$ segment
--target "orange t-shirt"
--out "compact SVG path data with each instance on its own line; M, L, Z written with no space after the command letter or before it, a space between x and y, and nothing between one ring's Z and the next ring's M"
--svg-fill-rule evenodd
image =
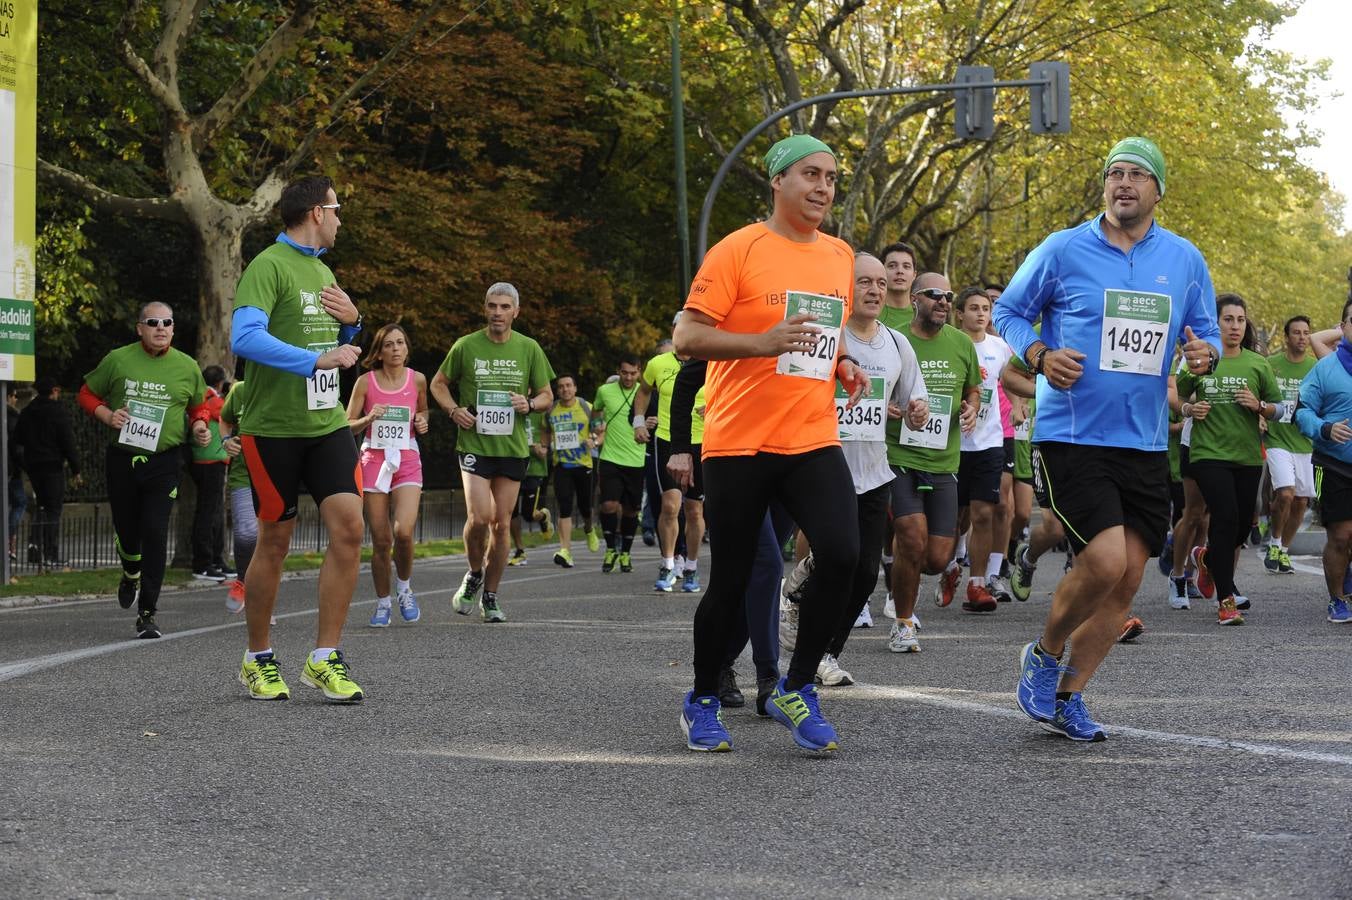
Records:
M695 278L685 306L710 316L722 330L738 333L764 333L784 318L786 292L799 291L844 298L847 318L852 304L854 254L847 242L819 232L814 243L798 243L773 233L763 222L747 226L726 237L709 250ZM776 357L710 361L708 366L703 457L744 456L757 453L796 454L839 443L834 400L834 381L776 374Z

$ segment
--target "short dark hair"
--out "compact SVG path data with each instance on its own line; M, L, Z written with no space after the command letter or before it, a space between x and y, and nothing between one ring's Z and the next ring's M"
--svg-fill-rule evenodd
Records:
M40 376L34 382L34 389L37 396L46 400L53 390L59 386L58 379L53 376Z
M226 380L226 372L222 366L213 364L204 368L202 373L204 381L210 386L214 387L222 382Z
M887 258L890 254L899 252L904 253L910 256L914 267L919 269L919 261L913 247L908 243L901 241L896 241L886 246L877 254L877 258L885 264Z
M1003 293L1006 289L1006 284L998 282L986 282L984 287L986 291L996 290Z
M283 189L278 205L283 224L287 228L292 228L302 223L310 210L324 203L333 184L329 177L316 175L302 178L288 185Z
M956 308L960 311L965 311L965 304L968 299L978 296L990 302L984 287L977 285L970 285L962 289L959 293L956 300Z
M626 364L641 368L641 362L637 354L630 352L625 352L620 355L617 362L617 370L620 365Z
M1348 301L1345 302L1340 320L1340 322L1346 321L1348 317L1348 312L1349 308L1352 308L1352 297L1350 297Z
M554 382L556 386L564 379L568 379L572 381L576 388L577 382L576 376L569 372L564 372L556 374Z
M1290 318L1283 325L1284 335L1289 337L1290 333L1290 329L1293 324L1297 322L1303 322L1308 327L1312 327L1311 319L1304 315L1297 315Z
M1241 348L1253 351L1256 345L1256 335L1251 321L1247 320L1247 305L1244 299L1236 293L1228 292L1217 295L1216 304L1216 312L1218 320L1223 309L1230 306L1236 306L1245 311L1246 315L1245 333L1241 340Z

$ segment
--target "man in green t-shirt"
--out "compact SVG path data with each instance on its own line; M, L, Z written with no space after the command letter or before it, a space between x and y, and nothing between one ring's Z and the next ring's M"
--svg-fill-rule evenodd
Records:
M301 679L334 703L361 702L363 690L352 680L339 644L358 576L363 530L362 490L356 448L339 395L338 370L355 366L360 352L351 342L359 331L362 317L320 257L335 245L340 206L329 178L311 175L284 187L278 205L285 230L247 265L237 288L232 319L232 350L245 360L244 375L250 386L250 401L238 429L259 523L257 545L245 578L248 645L239 677L254 699L271 700L290 697L270 642L270 624L283 567L295 526L301 482L314 500L327 533L327 546L318 581L317 640L302 669Z
M162 632L154 619L166 562L169 518L179 481L181 454L189 422L194 443L203 447L211 438L207 424L206 385L194 359L171 347L174 321L170 306L153 301L141 307L136 328L140 341L111 351L85 378L78 400L81 407L102 424L118 432L118 437L106 449L107 485L117 547L123 570L118 592L119 605L125 609L137 602L136 632L139 638L159 638Z
M602 572L611 573L618 563L622 572L632 572L631 549L638 525L644 486L644 447L635 441L633 424L640 367L637 355L625 354L620 357L617 372L617 379L599 387L592 405L592 428L595 439L601 443L598 471L600 486L600 523L607 549L602 565Z
M548 411L554 402L550 383L555 374L537 341L513 331L512 324L520 313L519 293L513 285L500 281L487 289L484 306L488 326L456 340L429 386L432 396L458 428L456 447L468 512L463 534L469 568L454 599L457 614L468 615L478 601L484 622L506 622L497 594L508 553L510 520L526 470L529 453L525 420L530 413Z
M1266 455L1267 474L1272 491L1268 545L1264 562L1267 571L1278 574L1294 573L1289 556L1289 548L1302 522L1310 499L1315 496L1314 472L1312 461L1312 442L1301 433L1294 421L1300 383L1317 362L1310 352L1311 321L1305 315L1297 315L1287 320L1284 326L1284 352L1271 356L1268 360L1283 398L1281 413L1267 424Z
M980 403L982 378L974 344L964 333L947 324L954 297L946 276L926 272L915 279L911 292L915 315L903 332L915 352L928 394L930 417L921 429L913 429L901 419L887 420L887 458L895 473L891 499L894 561L891 567L891 586L896 622L889 636L889 649L894 652L917 652L919 647L915 632L914 612L921 574L945 574L940 587L940 606L950 603L958 582L958 569L947 569L955 545L958 510L957 474L960 460L960 434L970 433L976 426Z

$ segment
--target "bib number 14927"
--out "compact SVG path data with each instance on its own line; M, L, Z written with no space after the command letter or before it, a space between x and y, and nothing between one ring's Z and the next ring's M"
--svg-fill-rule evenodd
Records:
M837 351L839 346L844 315L845 301L839 297L796 291L786 291L785 319L804 312L816 317L811 323L820 329L815 346L810 350L785 352L777 358L776 373L828 381L835 377Z
M1171 297L1166 294L1110 289L1105 291L1103 320L1100 351L1100 370L1131 374L1158 375L1165 370L1166 352L1172 354L1172 349L1165 346L1171 315Z

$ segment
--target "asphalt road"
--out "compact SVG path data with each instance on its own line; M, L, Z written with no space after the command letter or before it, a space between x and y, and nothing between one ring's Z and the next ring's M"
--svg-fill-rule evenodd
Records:
M824 691L824 709L842 734L842 751L826 759L799 752L784 729L746 709L727 712L736 752L709 756L686 751L677 724L679 702L691 679L690 624L697 596L653 594L654 551L642 550L635 574L601 576L598 557L580 551L576 570L553 568L540 548L526 568L510 569L501 597L511 622L492 626L452 614L449 600L464 568L457 559L421 563L414 580L425 610L420 624L367 629L371 600L354 603L344 648L368 699L354 708L327 705L298 678L314 632L314 577L284 582L274 643L295 696L287 703L252 703L235 679L244 645L243 621L224 612L221 588L172 593L162 601L162 641L131 641L132 616L110 599L0 609L0 896L624 896L1223 897L1352 896L1348 852L1352 823L1352 627L1326 624L1314 559L1293 576L1269 577L1248 553L1240 577L1254 604L1246 627L1220 629L1208 604L1171 612L1153 563L1137 606L1148 630L1136 644L1116 647L1085 697L1111 737L1099 745L1074 744L1040 730L1013 708L1018 648L1038 633L1060 557L1048 557L1032 600L983 617L922 604L922 654L890 655L883 627L857 631L842 660L860 684Z

